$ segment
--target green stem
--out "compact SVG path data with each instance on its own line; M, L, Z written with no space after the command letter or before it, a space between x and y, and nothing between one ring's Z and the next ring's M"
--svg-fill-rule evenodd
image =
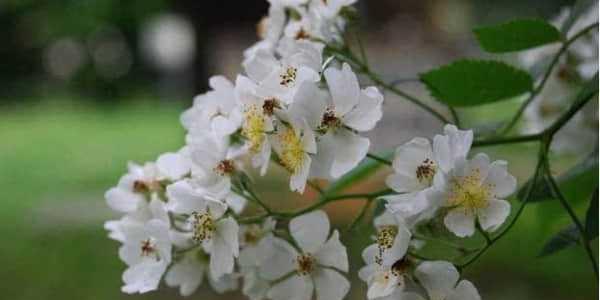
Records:
M565 197L560 190L560 188L551 174L549 164L546 160L546 170L545 174L552 189L553 193L558 199L561 204L566 211L579 232L580 237L582 241L582 244L589 258L592 265L593 270L595 274L596 278L598 278L598 264L596 261L595 256L591 248L590 241L587 236L586 231L583 225L577 216Z
M383 164L385 164L391 166L392 164L393 163L389 160L371 153L368 153L367 156L369 158L379 162Z
M553 69L558 62L561 56L567 51L571 44L591 30L598 27L598 22L597 22L584 28L576 34L566 41L563 44L559 51L556 53L546 71L541 81L538 85L532 92L528 98L522 104L519 108L516 113L508 124L504 129L501 134L503 135L509 132L516 124L524 112L527 107L542 90L544 86L549 78L551 74Z
M479 147L499 145L506 144L510 144L528 142L532 142L541 140L542 134L537 134L525 135L510 137L491 139L479 140L473 141L473 147Z

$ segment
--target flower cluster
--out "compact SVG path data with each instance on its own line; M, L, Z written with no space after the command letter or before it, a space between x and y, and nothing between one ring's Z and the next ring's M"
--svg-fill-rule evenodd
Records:
M111 238L120 242L119 256L127 266L122 290L127 293L141 293L156 290L162 281L185 296L192 295L205 280L219 293L239 289L251 299L296 300L342 300L350 290L350 283L344 274L349 271L348 256L337 230L332 231L328 216L317 207L295 213L273 213L252 190L250 168L265 176L272 162L281 166L290 174L289 189L302 194L311 179L335 180L355 168L368 154L371 141L362 134L373 129L382 117L383 94L374 86L362 88L351 66L340 60L325 58L324 47L329 43L340 42L352 0L271 0L269 14L259 25L262 40L245 51L242 73L232 81L222 76L210 77L211 90L195 98L193 106L182 114L181 122L187 132L185 146L175 153L166 153L143 165L130 164L128 172L105 194L108 205L123 216L105 224ZM387 203L385 212L375 219L375 243L363 251L366 266L359 271L360 278L368 282L368 299L479 299L479 293L469 281L460 281L457 269L449 262L419 258L411 253L424 243L416 235L423 226L439 220L457 237L470 237L476 230L495 231L510 214L510 204L505 200L516 188L515 178L508 173L506 161L491 162L485 153L469 157L473 133L448 125L432 140L416 138L398 148L392 165L394 172L385 182L394 192L375 200ZM266 213L253 218L242 217L248 203L258 204Z
M411 255L411 251L423 247L423 241L414 238L414 233L418 233L421 228L442 219L447 230L460 238L471 236L475 233L476 227L484 231L494 231L502 225L510 213L510 204L504 199L516 190L516 179L507 172L507 164L503 161L491 162L486 154L480 153L469 159L468 155L473 138L473 131L463 131L450 124L444 128L444 135L436 135L432 142L423 138L415 138L396 149L393 165L394 173L388 176L386 184L398 194L381 197L386 201L386 211L374 221L376 229L375 243L363 250L363 259L367 265L361 270L359 276L369 284L368 299L424 299L419 293L419 288L423 288L430 299L480 299L478 292L469 281L458 282L459 276L458 271L449 261L425 261Z

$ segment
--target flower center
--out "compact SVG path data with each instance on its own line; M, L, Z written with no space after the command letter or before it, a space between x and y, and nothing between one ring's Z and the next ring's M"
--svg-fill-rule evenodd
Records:
M332 129L334 130L342 125L342 123L340 119L336 116L334 110L330 108L328 108L323 115L321 122L321 123L318 128L319 132L325 133L329 130Z
M244 123L242 127L242 134L248 139L250 147L250 151L253 153L257 153L260 149L263 142L265 138L264 134L265 124L265 118L263 112L255 105L251 105L246 108L244 114L245 116Z
M491 196L491 186L486 184L481 184L480 170L476 169L473 173L467 176L454 179L451 184L450 195L448 199L448 204L451 206L459 206L468 211L475 211L486 207Z
M295 37L296 40L301 40L308 39L310 38L310 34L302 27L301 27L296 34Z
M220 175L223 176L232 174L235 170L235 168L234 164L232 160L226 160L228 159L220 161L214 169L215 172Z
M284 72L280 74L281 82L280 80L280 85L287 87L288 87L294 83L296 79L297 73L297 69L291 66L286 68Z
M268 98L270 99L265 99L262 107L263 109L263 113L268 116L272 116L274 114L274 110L275 108L279 108L281 107L279 103L278 99L274 98Z
M161 186L160 182L155 180L149 181L139 180L135 180L133 183L133 190L134 192L143 194L155 191L159 191L161 187Z
M281 133L280 138L282 149L280 157L282 163L285 167L289 171L294 174L301 168L304 162L304 148L300 136L291 128L285 128L283 132Z
M383 253L393 247L394 242L398 229L394 226L382 226L379 230L376 236L376 242L378 246L379 253L375 258L376 264L383 265Z
M141 244L141 256L144 257L149 257L154 256L158 261L159 257L156 247L155 242L152 238L148 238L148 239L142 241Z
M304 275L304 276L308 275L314 270L315 264L315 260L313 256L309 254L301 254L303 255L299 255L296 259L297 265L297 271L300 275Z
M416 172L416 176L419 182L428 186L431 186L433 181L434 176L436 172L437 167L434 161L428 158L427 158L417 167Z
M253 225L249 225L243 235L244 241L247 245L256 245L262 236L261 228L257 225L255 224L251 224Z
M208 212L202 213L192 212L192 222L193 232L192 239L198 243L207 240L211 239L215 230L216 230L216 226L212 217Z

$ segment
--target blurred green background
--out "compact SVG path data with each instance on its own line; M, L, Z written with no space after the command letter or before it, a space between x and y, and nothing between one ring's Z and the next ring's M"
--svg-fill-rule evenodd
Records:
M120 293L121 274L125 267L117 257L118 244L108 239L102 226L104 221L115 217L104 204L103 194L125 171L127 161L142 162L155 159L161 152L177 150L182 144L184 133L179 123L179 115L205 87L209 75L222 73L231 78L240 71L241 51L255 41L254 24L267 10L263 1L246 1L226 4L213 1L60 1L9 0L0 2L0 30L4 41L0 46L0 216L0 299L179 299L176 290L165 288L153 293L131 296ZM523 15L548 18L572 1L403 1L361 1L358 6L363 17L359 35L367 36L367 50L374 68L390 79L409 78L420 71L462 56L481 56L469 31L473 26ZM573 247L546 258L536 258L545 241L570 222L556 201L550 201L528 206L514 229L463 274L477 285L484 299L597 299L598 287L582 248ZM440 130L441 125L411 106L390 97L386 104L386 116L372 137L377 151L391 148L416 135L430 136ZM257 179L258 191L276 208L295 208L310 202L314 196L310 192L300 197L287 192L285 178L274 168L268 177ZM508 160L510 170L518 176L521 184L529 177L535 160L536 146L525 144L519 146L481 148L495 157ZM501 119L510 115L516 105L515 101L461 112L472 125ZM327 207L336 226L344 228L358 211L361 201L338 203ZM361 265L359 253L369 240L368 225L344 238L351 249L353 274ZM351 190L376 190L383 185L385 169ZM586 155L555 156L557 175ZM351 299L364 299L364 283L353 284ZM580 197L571 199L581 216L587 207L587 199ZM211 299L218 297L203 287L191 299ZM421 88L409 84L406 88L425 97ZM235 292L218 299L243 299Z

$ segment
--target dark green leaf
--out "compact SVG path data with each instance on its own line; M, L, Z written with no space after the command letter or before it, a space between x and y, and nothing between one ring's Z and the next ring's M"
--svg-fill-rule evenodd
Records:
M576 244L579 242L579 233L575 225L571 225L566 228L562 230L554 236L545 244L538 257L543 257L554 253Z
M598 229L599 225L598 221L599 213L599 207L598 188L596 188L590 200L590 204L587 211L586 215L586 219L585 228L586 234L589 240L592 240L598 237Z
M333 195L341 191L364 178L371 175L381 168L384 165L380 162L369 159L365 159L364 161L359 164L356 168L346 174L329 186L325 192L326 195ZM384 158L389 159L393 156L393 152L388 153L379 156Z
M564 193L565 197L571 201L575 201L583 199L587 199L597 185L598 179L598 149L595 149L590 155L562 174L556 180L559 186L560 190ZM529 202L540 202L555 199L545 178L539 178L532 192ZM517 195L520 200L524 200L526 188L530 183L531 179L520 189Z
M490 103L511 98L522 94L532 90L533 84L532 79L528 73L504 63L496 61L474 60L460 60L451 64L426 72L419 77L426 86L434 98L451 106L472 106Z
M493 53L500 53L518 51L536 47L555 42L560 40L561 36L560 32L555 27L543 20L537 19L518 19L506 23L482 27L475 29L474 31L478 41L481 46L485 51Z

